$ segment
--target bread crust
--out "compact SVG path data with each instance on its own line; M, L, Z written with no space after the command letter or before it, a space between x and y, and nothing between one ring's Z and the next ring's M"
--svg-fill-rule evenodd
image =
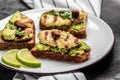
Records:
M53 52L47 51L40 51L35 48L32 48L31 51L32 55L39 58L50 59L63 61L72 62L80 63L85 61L88 60L89 56L90 56L90 51L87 52L82 55L72 56L71 56L67 54L61 54Z

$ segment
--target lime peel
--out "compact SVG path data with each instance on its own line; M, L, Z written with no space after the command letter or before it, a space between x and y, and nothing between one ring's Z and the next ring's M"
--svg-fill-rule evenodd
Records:
M37 67L41 67L41 63L34 57L28 49L22 49L18 52L17 56L16 56L19 61L23 64L30 67L36 68Z
M4 53L2 57L2 62L8 65L19 68L21 67L30 68L30 67L33 68L41 67L41 63L34 57L28 49L23 49L19 50L17 49L14 49L10 50Z
M3 54L2 58L2 62L6 64L14 67L19 67L17 68L21 67L21 65L19 61L17 60L16 55L17 54L19 50L17 49L12 49L14 50L10 50ZM8 58L8 59L7 60L7 58Z

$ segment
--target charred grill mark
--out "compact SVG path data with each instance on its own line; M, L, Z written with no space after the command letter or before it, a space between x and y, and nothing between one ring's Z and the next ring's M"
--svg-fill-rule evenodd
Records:
M45 38L47 41L47 37L48 33L46 30L45 34Z
M65 39L66 42L68 40L70 36L68 34Z
M46 27L41 21L40 19L40 23L39 26L40 24L40 29L43 30L49 30L53 28L51 27Z
M68 45L65 45L65 48L68 48Z
M74 42L74 43L78 44L78 40L80 39L76 38Z
M46 22L47 16L48 15L44 15L44 24Z
M57 21L57 17L55 15L54 18L53 22L56 22Z
M81 19L81 23L84 19L83 15L82 17L79 18L80 21Z

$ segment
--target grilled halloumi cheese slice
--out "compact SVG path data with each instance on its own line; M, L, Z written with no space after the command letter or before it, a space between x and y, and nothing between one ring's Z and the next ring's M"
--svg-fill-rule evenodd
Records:
M41 22L44 26L48 27L57 26L63 27L64 26L68 26L75 23L76 22L73 22L68 18L65 19L60 16L50 15L52 14L46 13L45 14L41 16ZM79 16L77 18L81 20L81 22L85 22L87 14L83 11L79 11ZM71 15L72 15L72 12L68 13Z
M78 44L81 40L75 37L71 34L67 33L66 32L55 29L51 30L47 30L41 31L38 35L38 37L42 43L47 44L54 47L57 46L59 48L71 48L77 46ZM60 36L58 38L56 35ZM54 38L57 37L57 39ZM55 37L52 36L54 36L55 34ZM56 34L57 32L58 34Z

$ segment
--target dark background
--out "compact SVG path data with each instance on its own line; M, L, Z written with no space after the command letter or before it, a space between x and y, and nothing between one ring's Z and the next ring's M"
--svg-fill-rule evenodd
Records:
M112 50L109 53L106 57L99 62L83 70L80 71L83 72L88 80L120 80L120 0L103 0L102 5L102 12L101 17L105 22L109 24L113 31L115 38L115 43ZM23 4L25 3L23 3L19 0L0 0L0 20L10 15L16 11L16 10L25 11L23 10L28 10L31 9ZM14 71L9 70L1 66L0 67L0 80L12 80L13 77L16 72Z

